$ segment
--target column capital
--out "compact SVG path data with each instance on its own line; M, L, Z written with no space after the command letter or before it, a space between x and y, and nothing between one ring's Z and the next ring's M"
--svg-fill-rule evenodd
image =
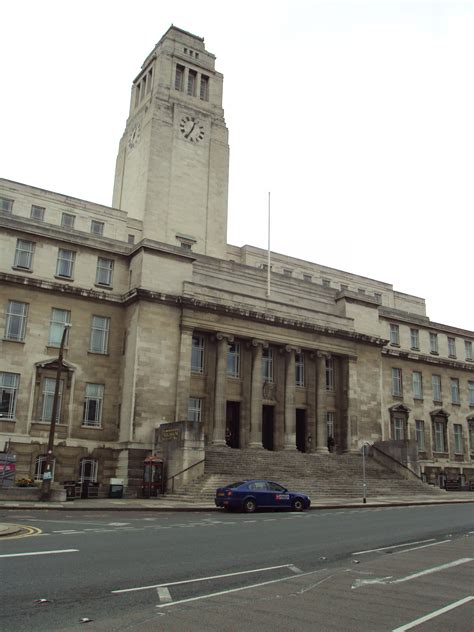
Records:
M263 340L257 339L253 339L247 344L251 347L256 347L260 346L264 349L268 349L269 347L269 343Z
M316 357L319 358L330 358L332 357L331 353L325 351L317 350L316 353Z
M295 346L289 345L285 345L278 350L282 354L294 352L297 354L301 353L301 348Z
M219 332L215 334L215 338L220 342L220 341L227 340L228 343L233 343L234 341L234 336L231 334L220 332Z

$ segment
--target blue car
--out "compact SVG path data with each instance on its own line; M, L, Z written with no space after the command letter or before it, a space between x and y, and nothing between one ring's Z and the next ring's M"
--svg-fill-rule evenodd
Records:
M271 481L263 480L247 480L236 482L216 490L215 503L217 507L221 507L230 510L241 510L247 513L252 513L261 508L281 508L290 509L294 511L302 511L309 508L311 502L308 496L299 492L291 492L280 484Z

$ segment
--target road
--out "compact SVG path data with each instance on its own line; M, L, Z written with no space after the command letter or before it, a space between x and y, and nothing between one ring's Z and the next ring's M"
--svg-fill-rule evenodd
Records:
M347 632L413 629L403 626L416 622L416 632L451 631L472 632L474 616L474 504L369 508L310 511L303 513L259 513L251 516L216 512L191 513L27 511L1 513L0 520L36 528L36 536L2 538L0 557L2 574L0 629L10 632L90 629L103 631L146 630L313 630Z

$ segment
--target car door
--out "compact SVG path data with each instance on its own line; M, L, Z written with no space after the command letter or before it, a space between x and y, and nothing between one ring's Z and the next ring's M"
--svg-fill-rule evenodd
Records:
M269 506L270 499L266 481L257 481L259 480L249 483L248 488L252 495L255 499L258 507L264 507Z
M276 483L271 481L267 481L268 496L267 496L269 505L266 506L277 507L275 508L281 507L286 508L290 506L290 495L288 491L282 486Z

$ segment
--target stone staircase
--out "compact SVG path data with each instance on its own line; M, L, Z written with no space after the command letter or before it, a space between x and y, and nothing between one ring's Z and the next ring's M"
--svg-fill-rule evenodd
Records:
M175 500L213 502L216 488L240 480L256 478L272 480L281 484L293 491L299 491L308 494L313 500L336 498L361 498L363 494L362 479L362 456L357 454L320 454L309 453L244 449L236 450L225 447L207 447L206 452L205 471L203 476L167 497ZM445 491L431 486L416 479L409 480L378 463L369 456L366 460L366 471L367 497L382 496L445 495Z

